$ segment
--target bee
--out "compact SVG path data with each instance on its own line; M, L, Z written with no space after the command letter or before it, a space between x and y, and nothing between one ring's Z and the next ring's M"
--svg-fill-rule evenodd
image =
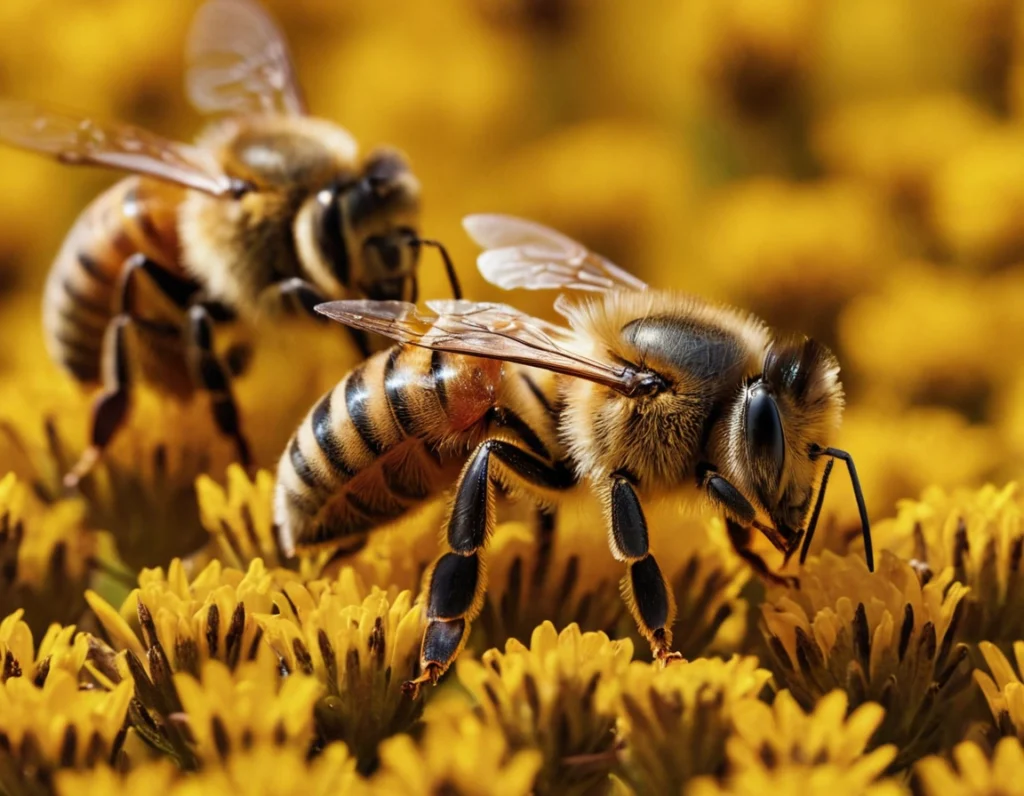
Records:
M269 16L251 0L212 0L198 10L187 42L187 89L192 104L212 121L195 146L172 141L126 124L110 124L16 100L0 100L0 140L72 164L87 164L132 172L92 202L70 230L50 270L43 301L43 324L48 351L54 360L84 386L103 386L93 406L89 447L65 480L72 487L90 470L127 417L130 384L144 375L172 395L208 394L218 430L235 441L238 459L247 466L251 458L232 390L232 368L215 353L214 324L277 310L312 313L317 302L344 297L415 301L420 247L436 246L442 254L455 297L461 295L453 267L442 246L417 234L420 186L400 151L382 146L360 160L353 136L335 124L307 115L286 42ZM388 343L356 332L355 340L365 354Z
M643 502L663 496L691 494L721 510L735 551L766 580L785 583L749 545L758 531L789 559L802 543L801 562L807 555L835 459L846 463L858 504L868 566L874 568L868 516L852 456L829 445L839 426L844 401L836 360L826 347L808 338L777 337L757 318L686 295L652 288L570 238L532 222L505 216L477 215L465 219L466 230L485 250L477 261L485 280L500 287L567 291L554 304L569 326L554 325L503 304L432 300L425 311L408 302L336 301L316 310L348 326L393 338L401 344L364 361L318 402L295 434L279 464L274 508L282 545L287 551L348 543L455 484L444 531L448 549L426 575L426 619L419 677L406 685L414 692L425 682L436 683L459 652L484 598L483 554L494 525L497 488L551 508L578 487L587 487L602 503L610 553L625 565L624 594L639 628L661 662L678 656L671 649L674 608L670 591L651 549Z

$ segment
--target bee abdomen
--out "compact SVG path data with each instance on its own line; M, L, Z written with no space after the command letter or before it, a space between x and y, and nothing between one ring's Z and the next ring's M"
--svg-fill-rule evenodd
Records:
M93 383L100 379L102 343L107 325L116 311L120 276L126 260L134 254L141 253L173 268L177 268L175 210L181 191L131 177L116 184L94 200L79 217L66 237L49 273L43 301L43 324L47 345L54 360L80 382Z
M279 464L276 512L283 547L290 551L340 541L369 531L395 519L446 487L457 470L461 441L493 402L493 387L501 368L469 357L455 357L410 347L394 347L367 360L318 401L290 442Z

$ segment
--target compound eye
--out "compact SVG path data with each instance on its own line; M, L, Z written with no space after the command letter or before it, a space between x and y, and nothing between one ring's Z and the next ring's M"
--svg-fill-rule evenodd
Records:
M781 477L785 451L785 445L781 419L776 402L764 384L757 384L749 391L746 412L746 441L752 460L758 461L770 467L777 476Z

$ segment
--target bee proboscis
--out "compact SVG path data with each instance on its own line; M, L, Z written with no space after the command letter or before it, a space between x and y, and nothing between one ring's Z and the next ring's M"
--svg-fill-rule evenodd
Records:
M323 397L297 431L279 464L275 513L285 549L349 544L455 483L445 528L448 548L426 575L426 617L420 676L408 686L437 681L460 651L484 596L483 552L494 527L495 487L552 506L584 481L602 503L611 555L626 564L625 592L634 617L658 660L670 660L674 608L668 586L651 549L642 502L664 495L693 491L722 511L733 548L766 580L785 583L750 546L754 531L762 532L787 559L802 545L801 562L808 554L834 459L846 462L860 511L868 567L874 569L869 520L851 456L829 445L839 425L844 400L836 360L825 347L810 339L776 337L755 317L684 294L653 289L575 241L535 223L505 216L485 215L466 218L466 229L486 250L477 261L485 279L501 287L574 291L560 296L554 307L569 321L566 328L527 315L508 305L459 301L428 301L426 312L407 302L339 301L317 307L320 312L347 325L396 339L401 344L366 361Z
M0 100L0 141L64 161L133 172L93 201L70 230L51 268L44 295L43 328L50 356L80 383L104 387L95 401L89 447L66 480L73 485L90 469L125 420L130 403L129 385L143 373L171 395L208 394L218 430L236 441L238 459L249 464L249 450L233 394L231 370L214 351L214 323L239 317L250 320L275 309L312 313L315 304L334 297L416 300L418 256L424 244L439 248L455 294L461 295L454 271L442 246L418 236L419 184L399 151L380 147L361 160L353 137L335 124L308 116L285 40L269 16L253 0L211 0L199 9L187 42L187 87L193 106L214 119L196 145L175 142L127 124L107 123L17 100ZM358 332L354 339L366 354L382 344Z

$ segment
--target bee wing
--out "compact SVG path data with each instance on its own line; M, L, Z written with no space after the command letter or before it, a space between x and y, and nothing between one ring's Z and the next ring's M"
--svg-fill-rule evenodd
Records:
M349 326L389 337L400 342L436 350L513 362L588 380L628 394L638 387L644 375L626 366L614 366L590 358L573 349L581 346L573 331L527 315L507 305L456 300L428 302L429 312L423 312L412 303L395 301L348 300L320 304L316 308L320 313Z
M472 239L486 250L477 259L479 271L488 282L504 289L524 288L532 290L567 289L596 292L608 292L622 290L636 291L646 289L645 283L569 237L535 222L510 216L493 214L478 214L465 217L462 224Z
M210 0L197 11L189 34L186 49L187 70L186 88L193 106L202 113L235 115L261 113L304 114L305 106L285 38L268 14L253 0Z
M232 193L240 187L220 169L211 153L188 144L171 141L143 129L120 123L104 123L73 113L47 108L19 100L0 99L0 140L20 148L52 156L63 163L97 165L146 175L218 196Z

